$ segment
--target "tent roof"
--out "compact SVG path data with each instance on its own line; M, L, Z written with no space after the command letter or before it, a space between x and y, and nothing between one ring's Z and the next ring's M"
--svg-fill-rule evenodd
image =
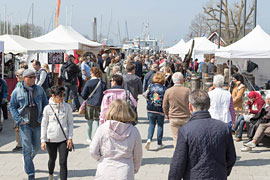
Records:
M208 54L215 53L215 51L218 47L218 46L210 41L205 37L194 37L196 38L192 39L186 43L185 48L184 48L182 53L184 53L186 54L191 47L193 39L195 42L194 47L193 54Z
M270 37L258 24L251 32L244 37L238 41L216 52L216 56L226 58L270 58Z
M23 37L16 35L3 35L1 36L0 37L0 41L3 41L4 43L4 52L7 53L12 53L16 54L18 53L37 52L55 52L64 51L64 50L55 45L46 43L40 43Z
M66 47L67 50L74 49L78 49L80 48L80 44L95 48L103 46L102 45L102 44L95 42L89 40L84 37L76 31L70 26L65 26L61 25L55 29L47 34L44 35L36 38L33 38L33 40L40 42L48 42L61 44Z
M166 52L170 54L179 54L177 52L186 44L184 40L182 38L178 43L171 47L166 49Z

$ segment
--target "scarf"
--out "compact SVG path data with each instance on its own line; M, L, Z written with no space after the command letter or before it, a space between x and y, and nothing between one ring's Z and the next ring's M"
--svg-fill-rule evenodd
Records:
M23 81L23 86L27 92L28 98L28 102L30 107L35 106L36 106L35 102L34 101L34 87L33 86L31 87L27 86Z

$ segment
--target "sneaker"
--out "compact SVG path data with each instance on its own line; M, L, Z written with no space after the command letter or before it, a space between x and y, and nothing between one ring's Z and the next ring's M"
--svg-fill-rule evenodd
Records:
M13 149L11 150L14 152L21 151L22 149L22 147L19 147L17 146Z
M29 177L28 175L28 180L35 180L35 176L34 175L30 175Z
M148 152L150 148L150 146L151 141L152 140L148 139L145 145L145 148Z
M234 140L237 142L243 141L242 140L242 138L240 137L238 137Z
M86 139L86 141L89 145L91 142L91 140L90 139Z
M163 149L165 146L162 144L157 146L158 150Z
M245 148L241 148L241 152L247 152L252 151L252 148L250 147L243 147Z
M48 180L54 180L54 176L55 175L51 174L50 173L49 178Z
M252 148L255 148L256 146L256 144L252 141L249 142L245 144L244 145L244 146Z

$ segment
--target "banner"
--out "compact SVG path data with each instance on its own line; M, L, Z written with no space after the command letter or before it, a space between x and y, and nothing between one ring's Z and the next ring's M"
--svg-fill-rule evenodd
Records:
M56 29L58 26L58 20L60 12L61 0L57 0L57 5L56 10L55 21Z

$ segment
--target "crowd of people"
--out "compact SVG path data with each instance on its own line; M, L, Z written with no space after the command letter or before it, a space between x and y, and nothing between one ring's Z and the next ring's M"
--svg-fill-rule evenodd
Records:
M231 83L227 78L228 68L224 68L224 76L217 73L217 69L213 58L210 62L206 60L198 64L197 58L189 64L190 71L202 77L206 73L213 78L213 85L208 92L201 90L192 91L183 84L190 74L182 73L184 66L181 58L167 55L163 53L153 55L138 53L132 53L125 58L119 55L110 53L96 55L87 55L78 58L78 63L73 55L69 55L66 63L62 66L60 75L63 85L52 85L49 68L36 60L31 61L34 71L28 68L27 64L22 63L16 73L18 84L12 93L9 108L16 127L16 138L17 144L13 151L22 150L25 171L29 179L35 179L35 167L33 161L39 149L47 150L49 155L48 166L49 180L54 179L54 170L57 153L59 153L60 179L68 179L67 162L68 152L74 149L73 140L73 112L82 113L87 121L86 141L89 145L91 156L99 162L97 168L96 179L134 179L134 174L138 172L142 161L142 141L140 132L136 125L139 121L137 107L140 93L146 99L147 103L146 109L149 122L147 139L144 148L150 151L156 124L157 126L157 151L164 148L163 142L164 122L169 121L175 150L170 166L169 179L225 179L229 176L236 159L236 155L232 135L236 135L235 142L242 141L242 134L245 123L247 128L249 141L245 143L242 151L249 151L256 146L270 129L270 95L266 96L266 103L259 93L251 91L248 96L248 101L244 103L244 95L245 87L242 76L237 71L233 71ZM3 80L0 97L5 102L6 96ZM81 103L79 95L83 99Z

